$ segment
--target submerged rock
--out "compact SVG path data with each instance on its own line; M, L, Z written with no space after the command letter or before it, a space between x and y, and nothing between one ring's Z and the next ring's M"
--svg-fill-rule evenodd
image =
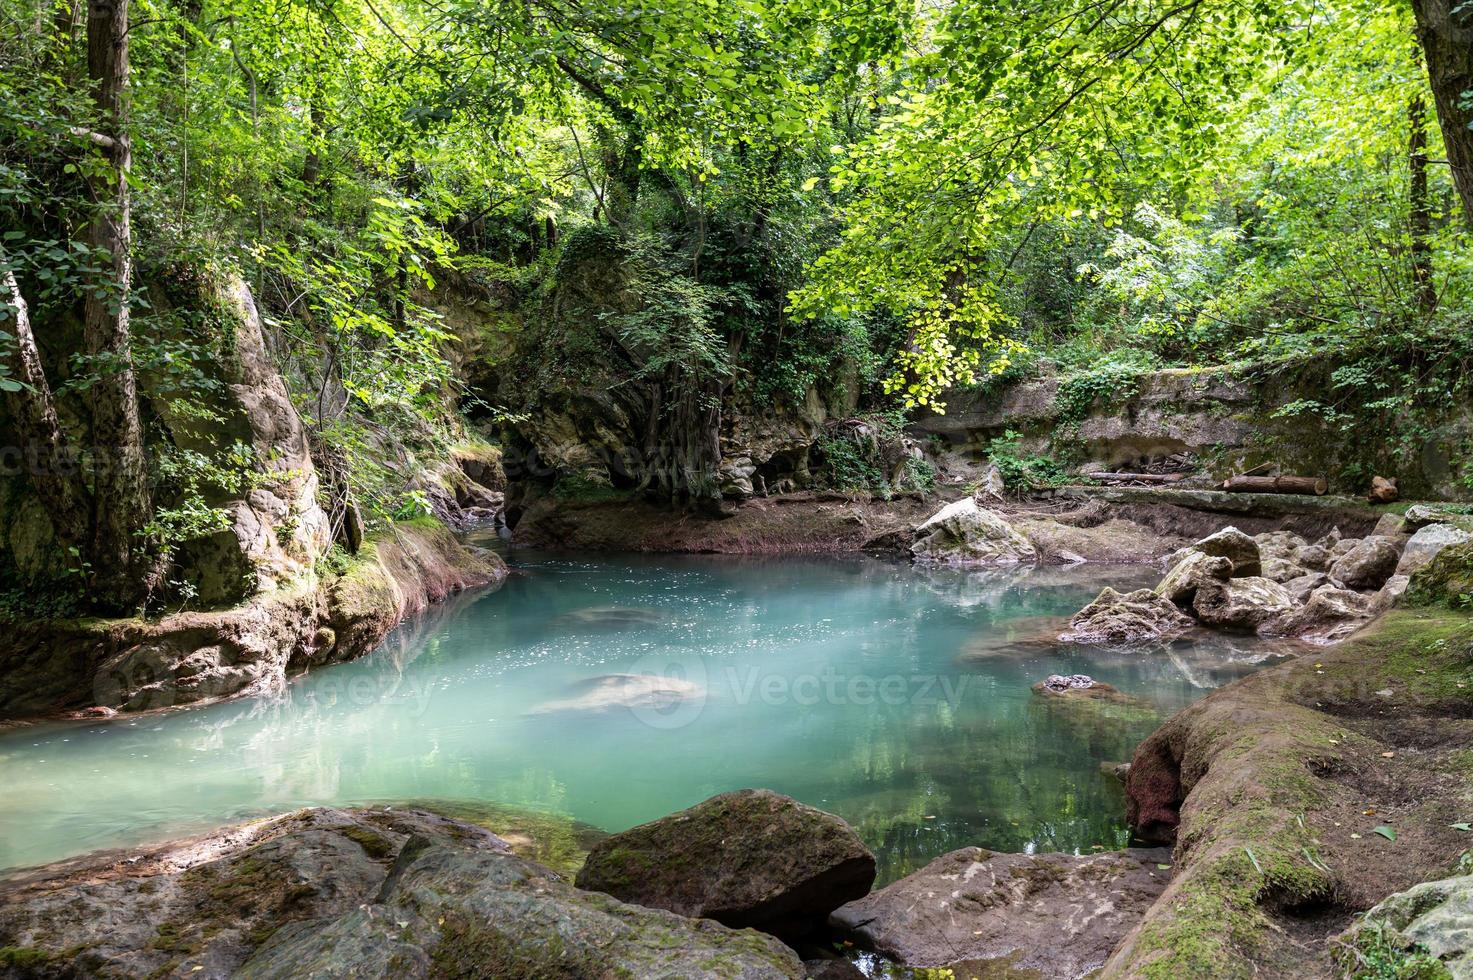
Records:
M1062 643L1122 647L1164 642L1184 635L1195 625L1167 598L1149 589L1142 589L1122 595L1107 586L1097 598L1072 618L1068 628L1058 637Z
M1379 589L1396 572L1401 550L1392 538L1383 536L1371 536L1362 539L1336 559L1329 572L1330 577L1348 589Z
M563 614L552 621L555 626L583 629L620 630L662 625L666 620L665 615L658 610L609 606L580 609Z
M1067 702L1111 704L1146 709L1150 708L1147 704L1107 683L1095 680L1086 675L1077 674L1068 676L1053 675L1033 685L1032 690L1037 694Z
M1197 592L1192 605L1198 619L1205 625L1221 628L1254 631L1293 611L1296 606L1295 598L1284 586L1260 577L1233 578L1227 582L1205 583Z
M603 895L580 892L547 869L509 853L505 842L483 829L422 811L384 808L341 810L320 807L128 854L110 853L39 869L0 885L0 945L35 975L143 977L456 976L586 976L798 978L803 975L795 954L768 937L623 904Z
M531 715L564 712L585 712L602 711L617 707L630 708L662 708L705 697L705 688L698 683L680 678L653 674L617 673L592 677L570 685L567 697L546 702L527 711Z
M1001 854L971 846L939 857L921 870L832 913L830 924L853 934L859 941L911 968L955 968L960 976L1020 975L1076 978L1096 971L1164 889L1170 873L1156 866L1170 861L1168 850L1110 852L1086 856Z
M955 564L1017 564L1037 561L1037 551L1027 538L999 515L978 505L974 499L969 497L947 505L916 528L911 550L916 561Z
M728 925L785 930L823 919L833 909L868 892L876 873L875 857L844 820L767 790L747 789L718 795L683 811L617 834L594 847L577 878L578 887L603 892L625 901L695 917L714 919Z

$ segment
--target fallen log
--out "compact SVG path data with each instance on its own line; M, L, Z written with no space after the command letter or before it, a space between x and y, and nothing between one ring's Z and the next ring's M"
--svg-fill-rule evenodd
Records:
M1285 476L1274 477L1241 475L1228 478L1222 485L1223 490L1231 492L1270 493L1312 495L1324 495L1329 488L1325 477Z
M1180 472L1155 474L1151 473L1102 472L1091 472L1083 474L1088 478L1104 482L1133 482L1156 483L1173 483L1186 478L1189 474Z

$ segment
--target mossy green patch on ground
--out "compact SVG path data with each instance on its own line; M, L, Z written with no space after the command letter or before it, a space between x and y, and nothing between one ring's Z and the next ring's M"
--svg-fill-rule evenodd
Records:
M505 839L515 853L571 879L582 866L590 848L608 834L565 814L484 801L430 799L410 801L402 805L428 810L484 828Z

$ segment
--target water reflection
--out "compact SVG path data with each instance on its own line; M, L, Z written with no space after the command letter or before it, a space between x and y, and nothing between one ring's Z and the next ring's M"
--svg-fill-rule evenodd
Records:
M740 560L729 558L626 558L597 561L518 555L519 572L497 594L461 596L398 631L371 657L301 677L280 697L230 703L144 719L22 730L1 736L0 866L33 863L307 804L430 798L495 801L555 810L614 831L741 786L767 786L847 817L879 853L886 880L970 843L999 849L1084 850L1125 844L1119 785L1099 770L1102 762L1123 760L1164 715L1248 670L1278 649L1259 640L1196 642L1128 654L1057 647L1057 624L1106 586L1133 589L1155 573L1127 567L924 572L875 561ZM1140 699L1129 706L1051 704L1032 694L1030 685L1051 673L1088 673ZM609 678L652 675L680 678L681 697L610 697Z

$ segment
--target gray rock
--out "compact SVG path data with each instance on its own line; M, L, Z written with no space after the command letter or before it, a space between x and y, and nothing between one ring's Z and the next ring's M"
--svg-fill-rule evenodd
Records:
M1317 572L1325 572L1331 563L1331 554L1330 549L1320 544L1316 543L1297 549L1293 556L1293 561L1306 570Z
M1394 540L1387 537L1373 536L1361 539L1336 559L1329 572L1330 577L1347 588L1372 590L1380 588L1396 571L1401 552Z
M962 976L1021 975L1076 978L1096 971L1164 889L1170 873L1156 866L1170 861L1169 850L1112 852L1085 856L1005 854L969 847L941 856L916 873L841 908L830 917L830 923L906 966L918 968L965 967Z
M1461 876L1422 883L1388 897L1370 910L1359 922L1339 938L1347 946L1354 946L1374 930L1380 932L1380 938L1403 948L1420 946L1445 966L1452 977L1462 980L1473 977L1473 876Z
M1206 580L1224 581L1231 577L1233 569L1231 560L1224 557L1208 555L1194 549L1185 549L1186 553L1173 563L1165 576L1155 589L1158 594L1175 603L1186 605L1190 604L1200 584Z
M1417 504L1408 508L1404 515L1405 531L1414 532L1431 524L1444 523L1452 524L1465 530L1473 530L1473 513L1469 513L1466 508L1447 507L1425 504Z
M1418 529L1406 543L1394 572L1396 576L1410 576L1427 565L1446 547L1473 541L1473 534L1449 524L1429 524Z
M1287 531L1272 531L1254 535L1253 540L1258 545L1261 557L1266 560L1272 558L1293 561L1298 550L1309 546L1309 542L1300 535Z
M1358 538L1339 538L1333 544L1329 546L1330 554L1330 561L1332 565L1342 557L1354 550L1362 541Z
M1193 622L1166 597L1148 589L1140 589L1123 595L1107 586L1095 600L1070 619L1069 627L1058 636L1061 643L1102 646L1118 648L1165 642L1178 638L1193 628Z
M1396 513L1387 513L1380 516L1370 535L1375 536L1399 536L1407 533L1406 520L1404 516Z
M690 916L714 919L728 925L780 929L822 919L836 907L868 892L877 871L874 856L844 820L767 790L749 789L718 795L688 809L609 837L593 848L576 880L580 888L607 893L621 900Z
M1261 577L1282 584L1307 574L1309 570L1288 559L1276 557L1268 557L1262 561Z
M1295 637L1317 643L1337 642L1357 630L1369 620L1373 612L1373 599L1367 595L1325 584L1314 590L1303 606L1262 627L1261 632Z
M1220 628L1254 631L1293 610L1296 605L1294 598L1284 586L1260 577L1233 578L1227 582L1208 582L1198 589L1193 604L1197 617L1203 624Z
M1261 567L1261 555L1258 543L1254 539L1235 527L1227 527L1195 543L1191 548L1211 556L1224 557L1233 562L1233 577L1246 577L1259 575Z
M1328 582L1328 576L1322 572L1309 572L1300 576L1281 583L1297 602L1306 602L1313 591Z
M910 550L917 561L966 565L1009 565L1037 561L1037 551L1028 539L1000 516L978 505L974 499L968 497L946 506L916 528L916 536Z
M40 869L0 884L0 946L24 951L36 975L225 978L433 976L534 977L797 978L803 975L795 954L768 936L618 903L609 896L579 892L550 870L514 856L504 841L479 827L413 809L311 809L127 854L108 853Z

